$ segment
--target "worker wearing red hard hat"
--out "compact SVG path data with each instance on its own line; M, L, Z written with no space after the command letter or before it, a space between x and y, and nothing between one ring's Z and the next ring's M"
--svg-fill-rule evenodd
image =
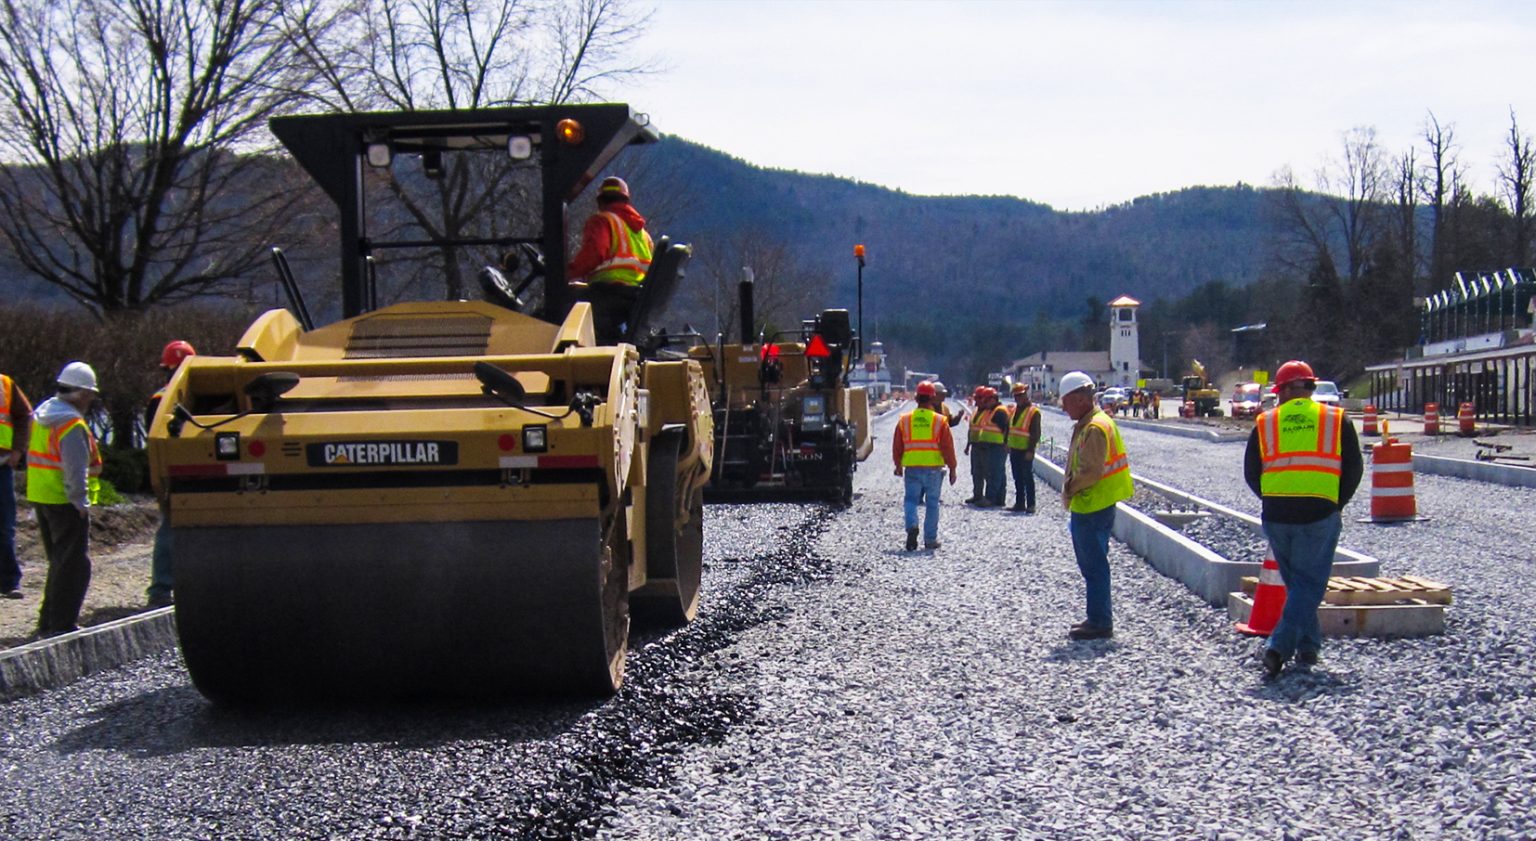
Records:
M1126 448L1114 420L1100 408L1094 396L1095 380L1083 371L1073 371L1063 376L1059 384L1062 408L1074 422L1061 497L1070 514L1069 529L1077 562L1085 582L1087 620L1070 627L1068 637L1075 640L1109 639L1113 634L1110 570L1107 554L1117 503L1130 498L1134 491Z
M173 601L173 583L169 512L162 506L160 524L156 531L151 560L151 581L146 593L148 605L153 608L170 605ZM178 339L167 343L162 350L160 364L164 377L164 384L152 395L147 404L145 414L145 428L152 426L154 417L164 396L166 388L184 360L197 354L194 348L188 341Z
M1041 418L1039 409L1030 402L1028 387L1022 383L1016 383L1011 390L1015 402L1009 416L1010 420L1007 440L1008 458L1015 489L1015 503L1011 510L1028 514L1035 513L1035 486L1033 470L1035 451L1041 436Z
M583 228L581 246L566 268L568 282L579 289L583 298L592 304L596 341L602 345L616 344L622 339L627 322L652 261L654 245L644 217L633 207L627 183L619 177L609 176L600 182L597 195L597 212L588 218Z
M924 381L916 387L917 407L900 418L893 436L892 451L896 475L905 477L904 522L906 533L906 550L916 550L919 532L918 508L921 504L925 509L922 524L923 544L926 549L939 549L938 529L943 473L947 467L950 485L954 484L957 477L952 433L935 406L939 399L933 382Z
M1006 502L1006 443L1009 419L1007 411L1001 406L996 389L984 386L979 388L977 407L971 418L966 452L970 455L974 495L967 503L981 507L1000 507Z
M1251 490L1261 498L1263 529L1287 590L1283 612L1261 655L1267 677L1274 678L1292 656L1308 667L1316 662L1323 642L1317 611L1324 597L1342 524L1341 512L1359 486L1363 473L1363 459L1355 428L1342 409L1315 402L1312 398L1317 379L1308 363L1294 359L1279 366L1273 383L1278 405L1258 416L1245 453L1244 476Z

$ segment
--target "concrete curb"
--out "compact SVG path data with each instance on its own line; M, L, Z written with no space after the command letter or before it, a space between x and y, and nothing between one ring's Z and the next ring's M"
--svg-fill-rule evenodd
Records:
M1526 467L1442 456L1425 455L1414 452L1412 457L1414 470L1420 473L1449 476L1516 487L1536 487L1536 469Z
M175 647L177 642L173 607L165 607L55 637L41 640L0 652L0 703L64 686L90 674L108 669Z
M1258 576L1260 563L1232 561L1189 539L1138 510L1122 503L1118 507L1112 531L1115 537L1125 543L1159 572L1182 583L1191 591L1213 606L1221 607L1227 604L1229 594L1241 590L1240 579L1245 576ZM1258 518L1201 499L1136 475L1135 481L1186 504L1206 507L1224 515L1238 518L1261 534ZM1346 576L1379 576L1379 560L1340 548L1336 555L1334 574ZM1064 471L1046 458L1036 458L1035 473L1059 492L1064 480Z
M1183 425L1176 422L1165 423L1145 421L1115 416L1114 420L1117 426L1215 443L1224 443L1236 441L1246 441L1251 434L1247 431L1219 431L1204 427ZM1045 407L1064 417L1065 413L1059 407Z

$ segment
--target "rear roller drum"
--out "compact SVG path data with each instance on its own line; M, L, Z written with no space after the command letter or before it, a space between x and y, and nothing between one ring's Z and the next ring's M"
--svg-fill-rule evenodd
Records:
M634 595L635 611L646 620L668 626L681 626L693 620L697 612L702 571L703 540L702 525L702 496L697 490L689 492L679 489L677 469L684 440L682 433L668 432L658 437L651 446L647 477L646 533L647 537L647 585ZM685 511L687 520L678 522Z

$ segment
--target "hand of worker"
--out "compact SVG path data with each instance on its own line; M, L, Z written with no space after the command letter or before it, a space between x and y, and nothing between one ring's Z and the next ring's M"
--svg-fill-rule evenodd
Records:
M12 449L6 457L6 461L9 467L14 468L19 465L21 457L21 451L18 449Z
M971 444L967 443L963 450L964 454L969 455L971 452Z
M1063 507L1066 510L1070 510L1071 497L1068 493L1063 492L1061 496Z
M88 518L88 507L85 505L74 501L73 505L83 518Z
M954 485L957 480L957 474L954 468L949 469L949 484Z
M903 476L903 467L900 465L895 466L894 474L897 476Z

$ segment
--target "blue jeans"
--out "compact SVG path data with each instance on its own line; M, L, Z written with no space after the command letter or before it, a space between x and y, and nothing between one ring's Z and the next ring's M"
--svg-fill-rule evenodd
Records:
M1099 511L1088 513L1071 513L1069 527L1078 566L1085 580L1086 592L1087 622L1100 627L1113 627L1111 602L1110 571L1107 554L1108 546L1117 507L1113 505Z
M170 596L173 590L172 535L168 517L162 513L160 524L155 534L151 563L151 582L146 594L151 599Z
M15 552L15 529L17 510L14 483L14 472L7 463L0 462L0 592L7 592L19 588L22 572Z
M918 527L918 505L924 505L923 536L925 543L937 542L940 511L940 496L945 472L945 468L907 467L904 471L905 491L904 506L905 528L910 529Z
M1006 445L1001 444L989 445L990 455L987 465L986 488L986 499L998 506L1005 505L1007 493L1007 470L1008 458Z
M1008 454L1016 495L1016 505L1025 505L1030 508L1035 507L1035 481L1032 468L1033 452L1009 448Z
M1341 516L1336 512L1321 520L1306 524L1284 524L1265 521L1262 525L1286 587L1286 598L1282 614L1268 641L1268 647L1287 659L1298 651L1321 651L1323 640L1317 610L1323 601L1341 529Z

